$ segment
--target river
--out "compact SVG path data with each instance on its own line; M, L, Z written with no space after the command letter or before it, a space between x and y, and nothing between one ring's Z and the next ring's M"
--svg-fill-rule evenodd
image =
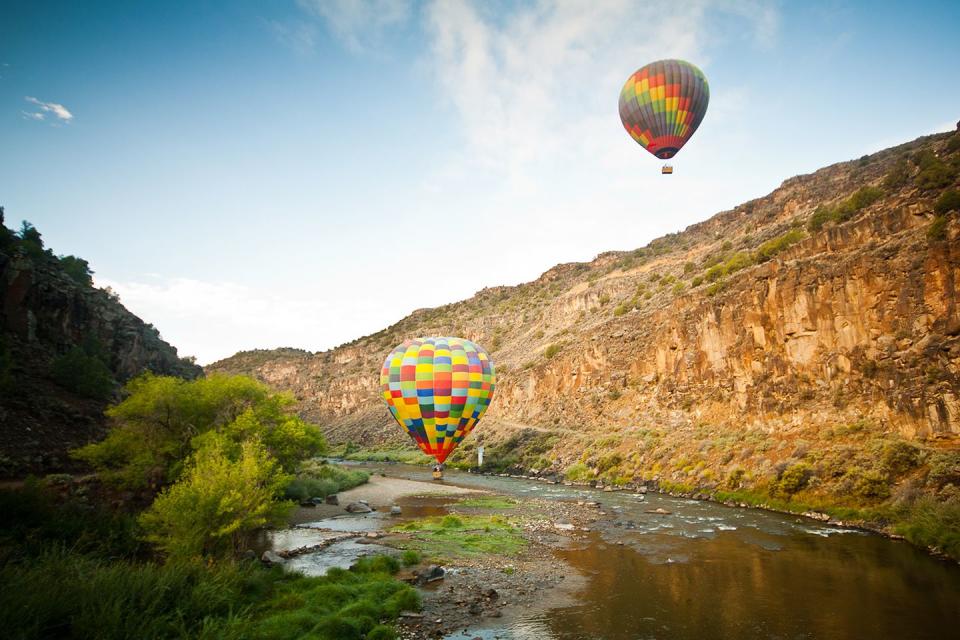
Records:
M960 565L935 558L908 544L861 531L830 526L805 518L648 493L607 492L529 481L448 471L444 482L518 497L533 496L546 499L599 501L607 514L581 543L556 553L586 578L572 602L523 613L501 627L470 629L447 637L525 640L596 640L765 638L782 640L855 638L909 640L960 638ZM371 470L409 479L429 481L427 470L401 465L366 465ZM670 513L652 514L657 508Z

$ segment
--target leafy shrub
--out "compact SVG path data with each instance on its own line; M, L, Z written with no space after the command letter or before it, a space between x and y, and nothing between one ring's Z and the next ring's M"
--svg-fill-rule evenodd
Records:
M853 490L856 495L866 498L876 498L880 499L889 497L890 493L889 482L889 478L884 474L875 470L868 470L854 469L847 473L853 478Z
M758 262L763 262L768 260L795 243L800 241L804 236L803 232L799 229L793 229L776 238L767 241L760 245L756 252L756 258Z
M272 393L266 386L248 377L215 375L191 381L170 377L146 374L130 381L124 388L127 398L106 411L112 423L111 430L102 442L88 445L74 452L75 456L91 464L106 480L134 489L166 485L178 477L187 458L204 444L208 437L224 436L234 458L245 440L255 439L263 444L287 472L293 471L300 459L321 453L326 447L320 431L289 412L292 399L289 395Z
M833 207L821 205L815 210L807 224L807 228L811 231L816 231L820 229L828 222L843 222L853 217L857 212L882 198L884 193L882 189L870 186L866 186L859 189L845 200Z
M723 265L718 264L711 267L705 272L704 276L706 280L710 282L714 282L718 280L724 274Z
M625 303L621 303L614 309L613 314L616 318L623 315L628 311L627 307Z
M412 566L417 564L421 562L422 558L421 554L417 551L408 549L402 552L400 557L401 561L404 566Z
M695 276L691 281L691 287L696 287L700 286L703 282L703 277L699 276Z
M942 192L934 206L935 213L942 215L952 211L960 210L960 191L953 189Z
M114 382L111 372L105 363L98 357L88 354L81 346L74 346L66 353L54 359L51 369L51 376L55 382L64 388L89 398L100 400L106 400L111 394L114 387Z
M347 468L325 462L310 461L301 466L299 473L300 477L307 477L332 481L336 487L335 492L343 491L366 483L369 479L369 473L361 470Z
M957 170L934 156L932 161L926 164L917 175L915 178L915 184L920 188L924 190L932 190L941 189L951 185L957 177Z
M928 482L939 488L949 483L960 484L960 452L939 452L931 455L929 461Z
M282 523L292 504L277 500L290 479L262 444L254 440L242 442L238 459L232 460L227 452L230 445L223 437L211 440L192 457L190 466L182 479L159 495L150 507L140 516L139 521L145 532L145 538L173 558L188 558L200 556L221 556L243 548L250 533L265 526Z
M678 282L673 285L672 291L674 295L678 295L682 293L685 287L684 283L682 282Z
M960 151L960 133L954 133L949 139L945 146L945 151L950 154Z
M929 241L936 242L945 240L947 236L948 219L944 214L936 216L928 229L926 234Z
M712 284L707 287L705 291L706 295L711 297L715 295L720 292L723 288L725 283L723 281L719 281Z
M544 351L544 357L547 359L551 359L558 354L561 349L560 345L554 343L549 345L548 345Z
M78 284L92 288L93 282L92 278L93 272L89 267L89 263L85 259L70 255L65 256L59 256L59 261L61 266L67 275Z
M584 482L593 479L594 475L589 467L583 463L576 463L565 470L564 475L566 479L572 482Z
M301 502L314 497L324 498L328 495L338 493L339 487L335 481L328 479L321 479L309 477L297 477L290 482L286 487L284 491L284 496L289 499Z
M895 475L901 475L917 467L920 461L920 450L915 446L906 442L899 441L884 444L881 453L881 463L884 469L888 472Z
M807 226L810 231L818 231L828 222L835 220L834 214L834 210L825 205L819 205L808 222Z
M911 542L923 547L936 547L956 559L960 559L960 500L950 500L941 502L931 497L923 497L913 503L902 517L902 522L895 527L896 532L904 536Z
M683 274L688 275L694 271L696 267L694 263L690 261L686 261L683 266Z
M807 486L813 474L813 469L808 463L799 462L789 467L782 472L778 480L776 487L777 491L782 494L791 495L801 490Z
M883 183L883 187L891 192L904 186L909 182L910 174L910 170L909 163L904 159L900 159L885 177Z

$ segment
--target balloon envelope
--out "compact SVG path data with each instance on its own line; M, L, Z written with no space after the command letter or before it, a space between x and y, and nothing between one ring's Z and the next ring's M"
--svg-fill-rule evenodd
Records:
M424 453L434 457L440 464L473 429L485 412L493 396L495 385L495 369L488 355L481 347L466 339L453 337L425 337L406 341L396 347L387 357L381 370L380 383L382 396L397 423L406 430Z
M709 87L703 72L691 63L681 60L668 59L653 62L641 68L629 77L620 93L619 110L623 126L635 141L657 157L663 159L672 158L684 145L698 128L705 114L709 100Z

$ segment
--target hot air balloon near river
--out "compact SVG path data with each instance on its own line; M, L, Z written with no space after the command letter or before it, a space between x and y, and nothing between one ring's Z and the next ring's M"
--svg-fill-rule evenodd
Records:
M659 159L671 159L683 147L700 125L706 112L709 100L709 87L704 73L693 64L682 60L669 59L656 61L646 65L630 75L619 94L619 112L623 126L634 140ZM666 165L661 173L668 174L673 172L671 165Z
M466 339L454 337L424 337L406 341L394 348L384 362L380 377L381 394L395 420L413 439L422 451L438 460L433 477L441 478L441 466L448 456L475 427L487 409L493 396L495 385L495 368L488 354L481 347Z

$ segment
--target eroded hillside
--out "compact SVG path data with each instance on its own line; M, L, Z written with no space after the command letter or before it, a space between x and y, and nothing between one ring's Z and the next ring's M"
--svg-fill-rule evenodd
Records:
M960 483L960 457L951 452L960 442L960 221L952 201L960 167L960 134L940 134L785 181L776 191L633 251L604 253L591 262L558 265L526 285L485 289L466 301L417 312L382 331L320 354L289 351L243 353L208 367L208 371L244 371L296 395L304 415L321 424L332 441L374 445L404 441L378 397L378 370L389 349L404 339L422 335L460 335L485 345L497 365L499 387L481 429L461 447L461 461L481 441L500 463L615 481L656 480L663 485L691 488L780 486L788 493L821 489L879 500L910 483L943 492ZM800 479L788 487L791 472Z

